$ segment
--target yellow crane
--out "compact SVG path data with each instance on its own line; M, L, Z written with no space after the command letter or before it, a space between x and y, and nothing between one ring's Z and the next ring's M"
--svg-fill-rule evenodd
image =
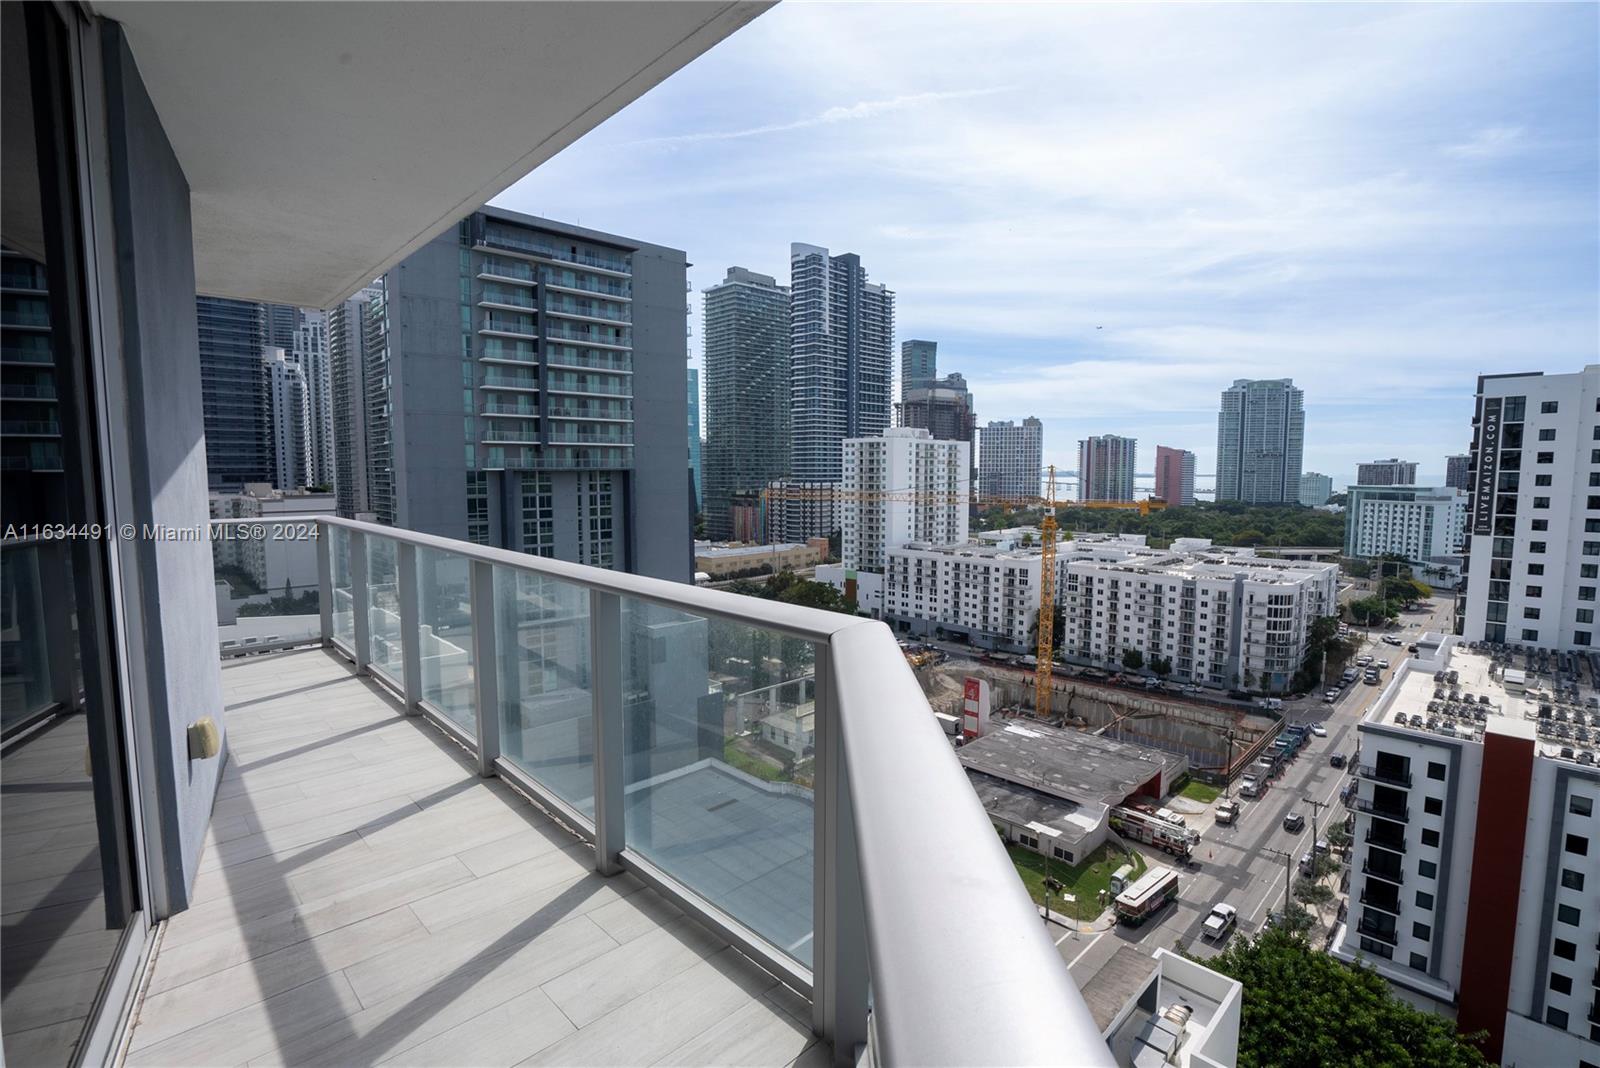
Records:
M1046 719L1050 714L1053 671L1053 624L1057 522L1055 502L1055 467L1051 464L1046 485L1045 506L1040 526L1041 540L1040 601L1036 625L1037 641L1035 672L1035 699L1036 715Z

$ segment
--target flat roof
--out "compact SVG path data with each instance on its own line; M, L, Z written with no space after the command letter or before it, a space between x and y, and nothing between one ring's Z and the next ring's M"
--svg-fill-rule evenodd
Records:
M707 558L711 559L763 555L767 555L796 550L807 550L809 546L797 543L778 543L766 545L708 545L696 543L693 554L698 558Z
M1059 844L1065 847L1076 846L1097 829L1106 818L1108 807L1098 804L1085 806L1072 801L1057 798L974 770L967 770L968 779L986 812L1016 826L1039 824L1061 831Z
M1124 944L1120 946L1093 976L1080 984L1080 990L1101 1033L1105 1034L1130 1000L1142 993L1159 971L1161 966L1155 959L1133 945Z
M1052 727L1033 721L1006 720L991 725L990 732L958 749L958 756L966 769L1080 804L1118 805L1159 775L1165 779L1178 771L1184 758L1132 743L1115 741L1086 732Z

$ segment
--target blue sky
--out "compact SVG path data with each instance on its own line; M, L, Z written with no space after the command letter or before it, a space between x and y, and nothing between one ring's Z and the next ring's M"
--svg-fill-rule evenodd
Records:
M1600 5L1156 5L786 4L769 11L497 198L497 204L686 249L697 294L737 264L785 278L791 240L859 253L872 278L897 292L897 337L938 340L941 372L962 371L973 388L980 421L1037 415L1046 421L1046 460L1075 468L1077 439L1101 432L1138 437L1140 470L1150 470L1157 443L1194 449L1200 473L1214 471L1217 393L1236 377L1293 377L1307 395L1306 467L1352 481L1357 461L1399 454L1441 478L1445 454L1466 450L1475 375L1516 370L1572 371L1600 360ZM700 300L694 297L691 348L698 364Z

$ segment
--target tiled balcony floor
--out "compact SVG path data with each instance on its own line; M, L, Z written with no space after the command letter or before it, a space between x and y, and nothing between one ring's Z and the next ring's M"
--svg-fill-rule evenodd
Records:
M478 778L465 752L417 719L409 718L329 653L310 651L224 662L230 755L200 865L192 907L169 922L132 1040L129 1065L400 1064L823 1064L827 1053L810 1035L808 1004L627 874L604 880L592 871L592 850L499 781Z

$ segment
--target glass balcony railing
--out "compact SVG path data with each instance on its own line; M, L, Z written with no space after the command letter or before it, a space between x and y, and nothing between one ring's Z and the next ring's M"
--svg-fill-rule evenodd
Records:
M248 517L213 519L211 545L217 604L220 651L224 657L271 651L321 640L320 567L314 520L288 524Z
M628 397L632 395L631 382L627 379L581 376L569 374L553 373L546 378L547 388L553 393L560 393Z
M548 364L552 367L578 367L631 374L631 357L627 354L607 350L585 349L563 344L548 344L546 350Z
M878 622L330 517L316 517L317 637L390 689L407 712L422 715L469 750L480 774L503 778L589 841L599 874L630 873L810 1001L813 1025L837 1050L870 1049L873 1063L1114 1063L1062 958L1047 934L887 628ZM930 1010L947 997L952 975L975 994L974 1014ZM951 890L983 902L982 924L950 923Z
M619 298L631 298L631 286L628 280L577 272L565 269L542 267L539 273L540 279L545 285L557 288L596 293Z
M556 321L546 323L546 335L547 339L571 341L584 345L610 346L620 348L631 348L631 330L623 328L599 327L589 331L582 329L583 324L566 321Z
M536 240L529 236L489 228L481 240L485 246L511 249L548 259L626 274L630 269L627 258L617 256L609 256L590 251L573 251Z
M587 402L569 399L551 400L547 411L551 418L614 420L622 421L632 419L631 403L627 401L597 402Z
M555 313L581 316L623 323L631 322L631 309L625 305L618 305L602 302L571 299L561 299L551 296L546 296L545 310Z
M531 316L511 315L490 315L483 316L480 327L481 330L516 334L531 337L535 336L535 326Z

